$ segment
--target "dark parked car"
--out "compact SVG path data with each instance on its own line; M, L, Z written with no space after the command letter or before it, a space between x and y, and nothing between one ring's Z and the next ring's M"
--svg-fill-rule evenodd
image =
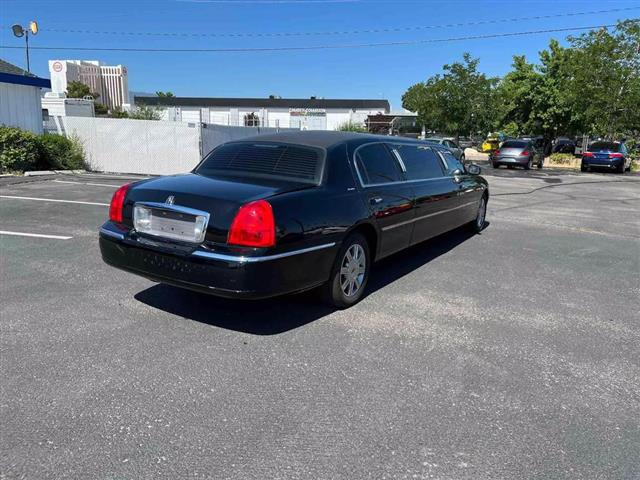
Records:
M464 150L461 146L457 145L453 139L437 137L429 137L424 140L425 142L435 144L441 145L449 149L457 159L464 163L465 157Z
M468 137L460 137L458 140L458 144L459 146L463 151L467 148L472 148L478 144L478 142L474 141L472 138Z
M581 167L581 171L588 171L592 169L601 169L614 170L621 174L631 169L631 158L627 149L624 143L607 141L597 141L588 146L588 151L582 154Z
M522 136L518 137L518 141L519 140L531 141L538 152L544 156L550 155L552 147L551 142L546 139L542 136L535 136L529 135L527 136Z
M492 153L490 157L490 162L494 168L499 168L500 165L507 165L507 167L512 168L515 166L521 166L528 170L535 164L539 169L543 167L544 157L544 152L537 148L532 140L508 140L503 143L500 148Z
M558 137L553 141L552 146L552 153L565 153L574 155L576 150L576 143L574 140L564 137Z
M326 298L337 307L346 308L362 298L372 262L464 224L478 232L483 228L489 189L477 165L464 166L444 148L407 139L341 132L305 131L260 136L221 145L208 154L191 173L146 180L123 186L114 193L110 208L110 219L100 228L99 241L104 262L152 280L225 297L256 299L321 287Z

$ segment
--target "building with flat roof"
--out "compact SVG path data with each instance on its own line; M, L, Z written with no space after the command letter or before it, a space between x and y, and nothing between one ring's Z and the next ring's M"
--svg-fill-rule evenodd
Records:
M0 59L0 125L13 126L39 134L43 132L43 114L41 100L41 89L52 87L49 79L41 78L31 74L16 66Z
M128 77L128 72L126 67L122 65L110 66L98 61L72 60L49 60L49 68L53 93L65 93L68 87L68 83L72 81L78 81L88 86L91 91L99 95L96 101L104 105L110 110L122 109L125 105L129 104Z
M208 123L235 126L257 126L300 129L307 130L337 130L342 124L351 123L365 127L365 120L371 115L388 113L391 109L388 100L380 99L326 99L322 98L296 99L274 97L264 98L224 98L136 96L134 101L136 106L154 107L160 109L163 120L180 121L194 123Z

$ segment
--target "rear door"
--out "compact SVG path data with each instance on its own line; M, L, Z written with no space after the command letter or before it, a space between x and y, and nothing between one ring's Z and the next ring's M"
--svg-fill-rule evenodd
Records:
M447 214L447 218L443 221L447 229L455 228L468 222L475 218L480 199L483 193L483 190L473 176L467 173L466 169L463 164L450 153L442 150L439 153L441 158L444 162L445 170L445 174L451 181L456 188L455 201L451 203L453 209Z
M436 149L425 145L413 144L391 144L394 153L399 158L407 180L413 187L415 198L415 216L411 244L418 243L451 229L450 212L454 210L458 204L458 197L459 187L452 177L447 177L442 160L437 156Z
M413 226L414 208L414 193L412 184L405 181L400 164L384 143L370 143L357 148L355 152L355 166L363 190L364 198L379 228L380 234L380 241L378 257L386 256L409 246Z

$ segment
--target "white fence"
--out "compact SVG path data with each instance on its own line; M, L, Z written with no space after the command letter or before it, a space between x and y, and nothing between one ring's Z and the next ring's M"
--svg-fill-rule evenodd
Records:
M52 117L47 126L47 131L57 131L68 136L77 136L83 145L88 166L91 170L100 172L163 175L188 172L195 167L202 157L218 145L227 141L244 138L262 133L274 132L279 129L256 127L228 127L218 125L164 121L82 117Z
M283 129L263 127L237 127L212 124L201 124L201 149L203 156L219 145L228 141L237 140L251 136L270 133L275 133L279 131L292 130L298 129Z

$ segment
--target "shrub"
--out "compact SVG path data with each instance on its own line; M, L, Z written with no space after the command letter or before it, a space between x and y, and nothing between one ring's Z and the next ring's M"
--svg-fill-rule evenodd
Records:
M551 163L557 164L566 165L573 163L575 159L574 155L565 153L555 153L551 154L550 159Z
M56 170L76 169L80 169L84 168L84 153L81 143L77 137L68 138L57 134L45 134L39 138L40 152L40 161L44 168Z
M136 109L129 113L129 118L133 119L146 120L161 120L162 116L160 112L157 108L146 106L141 106L136 108Z
M38 163L39 159L38 137L33 133L13 127L9 127L0 125L0 172L24 171L35 168Z
M364 127L356 123L350 122L346 122L342 124L338 127L338 131L355 132L365 133L368 131Z

